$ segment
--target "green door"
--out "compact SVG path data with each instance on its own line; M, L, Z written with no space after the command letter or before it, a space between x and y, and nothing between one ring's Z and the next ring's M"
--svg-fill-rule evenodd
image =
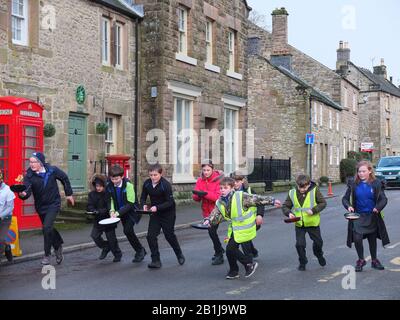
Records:
M68 164L68 173L71 183L72 187L74 191L85 191L87 183L86 174L86 163L87 138L86 121L86 117L78 115L70 114L69 119L69 127Z

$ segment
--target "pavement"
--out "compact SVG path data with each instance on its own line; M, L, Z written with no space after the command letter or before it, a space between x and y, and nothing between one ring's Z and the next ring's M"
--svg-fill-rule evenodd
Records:
M38 231L20 232L20 245L22 252L21 257L14 257L14 263L19 263L39 259L41 259L44 253L43 248L43 237L41 231L37 230ZM95 247L95 245L90 236L92 224L88 223L73 230L62 230L60 233L64 240L64 244L63 249L64 253L68 253ZM191 227L191 224L200 222L202 221L201 208L201 204L194 202L192 204L178 205L176 211L176 221L175 230L187 229ZM149 216L143 216L139 224L134 226L138 238L145 238L147 234ZM346 186L343 184L338 184L333 186L334 197L341 196L344 194ZM276 193L267 193L283 202L287 196L287 192L280 192ZM123 233L121 225L119 225L116 231L119 242L123 242L127 240ZM327 197L328 187L321 187L321 193ZM266 215L269 211L280 210L273 207L266 207ZM4 258L0 264L7 264Z

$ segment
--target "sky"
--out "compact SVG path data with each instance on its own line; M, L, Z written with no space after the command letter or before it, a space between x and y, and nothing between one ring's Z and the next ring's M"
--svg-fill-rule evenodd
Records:
M388 79L392 75L394 84L400 86L400 0L394 0L284 0L247 0L248 5L255 11L265 17L263 24L271 31L272 21L271 13L276 8L285 7L289 13L288 22L289 32L288 36L290 44L332 69L336 69L336 52L340 40L347 41L351 50L351 61L357 65L372 70L372 65L380 65L382 57L387 67Z

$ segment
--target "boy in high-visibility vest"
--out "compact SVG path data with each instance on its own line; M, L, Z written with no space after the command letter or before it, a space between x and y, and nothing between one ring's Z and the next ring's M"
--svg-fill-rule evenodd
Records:
M226 248L226 253L230 267L230 269L226 276L226 279L234 279L239 278L239 268L237 262L238 260L245 268L245 277L250 277L256 270L258 263L253 261L253 256L251 252L251 242L256 236L256 218L255 211L252 209L258 205L274 205L278 208L281 204L280 201L268 196L264 196L250 195L241 191L235 192L234 187L235 182L232 178L224 177L220 183L221 197L217 200L215 208L205 220L205 224L215 225L219 223L224 219L232 224L232 233ZM238 248L241 244L243 252Z
M301 174L296 179L297 187L289 191L288 196L282 207L283 214L291 218L300 217L300 220L295 223L296 247L299 258L299 263L298 270L305 271L306 265L308 262L306 255L306 240L305 236L307 232L313 241L313 252L321 266L325 266L326 262L322 250L323 242L320 229L320 212L325 208L327 204L324 198L316 184L310 180L310 176Z
M12 214L14 207L14 201L15 197L14 193L10 190L9 186L3 181L3 175L0 169L0 261L5 252L8 261L12 262L12 258L11 247L6 242L6 238L11 222L12 218Z

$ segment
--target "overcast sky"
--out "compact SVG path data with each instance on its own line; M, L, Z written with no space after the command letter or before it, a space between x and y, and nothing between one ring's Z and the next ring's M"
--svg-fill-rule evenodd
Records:
M272 26L271 13L275 8L285 7L289 14L288 20L289 28L289 43L332 69L336 67L336 51L340 40L347 41L351 50L351 61L357 65L372 70L372 65L379 65L382 57L387 67L388 77L393 75L393 81L396 85L400 85L400 0L331 0L327 1L315 0L247 0L248 4L255 11L265 16L265 24L270 31Z

